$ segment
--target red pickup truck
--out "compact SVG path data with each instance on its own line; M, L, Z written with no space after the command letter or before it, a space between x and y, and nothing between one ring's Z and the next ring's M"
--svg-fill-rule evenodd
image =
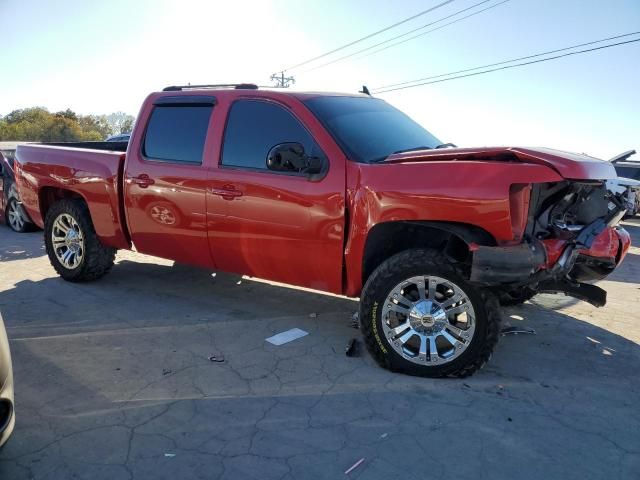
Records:
M128 143L21 145L17 152L17 174L22 202L33 221L45 229L45 244L52 265L64 279L75 282L98 279L111 269L117 249L129 249L185 263L361 298L360 321L367 347L377 361L386 368L422 376L464 376L472 373L488 361L499 335L499 304L519 304L541 291L561 291L600 306L605 304L606 292L586 282L606 276L620 264L631 243L628 233L618 224L625 212L620 199L606 189L605 180L617 177L613 165L591 157L541 148L450 148L404 114L383 101L369 96L263 90L249 84L230 86L169 87L146 98Z

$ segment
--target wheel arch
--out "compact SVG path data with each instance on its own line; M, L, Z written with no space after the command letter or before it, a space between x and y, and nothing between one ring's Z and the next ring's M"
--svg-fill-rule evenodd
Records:
M65 199L76 199L81 201L86 205L89 210L92 222L99 238L104 245L116 248L130 248L130 243L127 237L122 230L119 219L114 212L113 207L108 204L106 209L104 204L96 201L90 201L80 192L74 189L70 189L56 186L43 186L38 191L38 206L42 221L44 222L48 211L55 202Z
M471 244L495 246L497 241L490 233L478 226L464 223L432 221L392 221L376 224L369 230L365 243L362 260L362 276L361 281L363 285L373 271L385 260L393 255L412 248L432 248L439 249L445 254L458 261L464 261L468 259Z
M82 195L75 191L58 187L48 186L41 187L38 192L38 201L40 214L43 221L46 217L47 213L53 204L58 201L64 199L78 199L84 202L88 207L88 203Z

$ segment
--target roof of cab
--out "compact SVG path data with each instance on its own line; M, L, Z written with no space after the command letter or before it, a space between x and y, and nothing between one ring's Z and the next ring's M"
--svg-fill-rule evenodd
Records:
M334 96L355 97L370 98L369 95L358 92L353 93L339 92L299 91L274 87L258 87L257 85L244 83L244 84L197 85L175 86L166 87L158 94L169 95L181 94L183 95L196 94L201 95L205 93L211 94L212 92L228 94L234 94L240 96L246 95L249 92L260 92L259 95L266 93L275 96L284 96L293 97L301 100L323 96Z

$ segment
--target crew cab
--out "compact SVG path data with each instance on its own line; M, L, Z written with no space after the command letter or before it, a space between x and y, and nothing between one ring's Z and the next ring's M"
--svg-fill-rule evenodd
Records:
M129 142L29 145L17 148L17 173L22 202L33 221L45 229L45 243L50 262L63 279L75 282L94 280L110 271L117 249L128 249L205 268L237 273L360 298L360 322L366 345L379 364L392 370L425 376L466 376L483 366L489 358L499 337L499 305L523 302L540 291L561 291L600 306L605 304L606 292L587 282L607 276L620 264L630 245L630 236L618 223L625 212L618 198L606 189L605 180L617 177L613 166L604 160L543 148L451 148L390 104L367 95L312 93L259 89L253 84L221 86L176 86L149 95L142 105Z

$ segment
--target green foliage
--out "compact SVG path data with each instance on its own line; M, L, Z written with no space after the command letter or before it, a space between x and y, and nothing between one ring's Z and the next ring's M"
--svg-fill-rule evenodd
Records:
M51 114L45 107L32 107L12 111L4 117L0 116L0 141L20 141L53 142L78 141L101 141L114 134L130 132L135 118L120 111L110 115L79 115L69 109Z

